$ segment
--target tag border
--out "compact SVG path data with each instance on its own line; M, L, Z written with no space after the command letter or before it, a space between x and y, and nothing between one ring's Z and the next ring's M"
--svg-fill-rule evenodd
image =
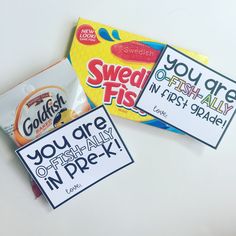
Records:
M126 145L121 137L119 132L118 131L104 105L101 105L97 107L71 121L62 126L57 129L50 131L52 132L47 133L44 135L21 147L16 150L15 151L24 166L29 173L32 178L37 184L46 199L49 203L53 209L55 209L62 205L76 196L91 187L107 177L124 168L133 163L134 163L134 161ZM130 162L123 166L106 175L99 179L80 191L76 193L57 205L54 205L51 200L46 193L31 170L28 166L24 159L21 155L20 152L27 147L49 135L63 128L71 123L72 123L95 111L100 109L103 109L105 112L113 127L121 141L130 159Z
M143 88L136 99L134 107L135 107L143 111L149 115L156 118L173 127L177 129L199 141L215 149L219 146L220 143L234 116L236 112L236 108L235 107L234 112L228 122L228 123L219 139L216 145L214 146L187 132L169 123L163 119L160 118L151 114L143 109L139 107L138 108L138 103L144 92L144 91L149 83L151 78L160 62L164 54L168 48L169 48L175 51L191 60L200 65L213 72L230 81L236 84L236 81L235 81L228 77L203 64L194 59L178 50L167 44L165 48L163 50L161 54L151 72L148 79Z

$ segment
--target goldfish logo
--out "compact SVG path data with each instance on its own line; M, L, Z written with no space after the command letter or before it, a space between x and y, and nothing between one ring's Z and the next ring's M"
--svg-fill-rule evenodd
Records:
M66 109L67 100L65 99L66 95L63 89L59 87L55 86L48 86L36 90L31 93L25 97L22 102L18 105L15 119L13 133L14 131L14 136L16 141L19 145L23 145L34 139L44 133L54 128L53 123L54 120L59 111ZM67 119L64 118L66 122Z

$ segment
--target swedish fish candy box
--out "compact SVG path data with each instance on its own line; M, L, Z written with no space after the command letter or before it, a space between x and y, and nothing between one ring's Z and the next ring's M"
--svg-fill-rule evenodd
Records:
M135 121L178 132L178 130L155 118L139 110L134 107L135 101L140 91L143 87L147 79L165 44L156 41L148 38L131 33L98 23L80 18L78 22L70 51L69 58L88 97L90 104L94 107L103 103L111 114ZM207 58L200 54L183 49L177 48L186 54L203 63L207 64Z

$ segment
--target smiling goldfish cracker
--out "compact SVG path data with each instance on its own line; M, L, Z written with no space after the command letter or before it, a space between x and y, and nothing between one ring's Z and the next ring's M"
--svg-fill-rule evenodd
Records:
M0 126L3 131L10 136L17 146L21 146L48 132L53 129L57 128L74 119L80 115L90 110L90 105L77 77L68 59L65 59L51 66L27 80L24 81L0 96L0 107L1 111L0 118ZM36 197L40 195L40 192L37 186L33 183L32 187Z

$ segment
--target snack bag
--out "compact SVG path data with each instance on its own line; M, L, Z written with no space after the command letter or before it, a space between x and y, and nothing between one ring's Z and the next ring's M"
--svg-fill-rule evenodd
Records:
M176 132L181 132L176 129L157 119L139 110L134 107L135 101L139 93L143 87L152 69L165 45L154 40L105 25L80 18L78 22L73 40L68 58L69 58L88 97L91 106L96 106L102 103L105 105L110 114L116 115L120 117L166 129ZM178 49L199 61L206 64L208 59L200 54L183 49Z
M29 142L51 130L59 127L80 115L90 110L90 106L87 100L86 96L68 59L64 59L16 86L0 96L0 107L1 111L0 118L0 126L4 132L8 134L18 147L24 145ZM32 188L37 198L41 193L36 184L32 181Z

